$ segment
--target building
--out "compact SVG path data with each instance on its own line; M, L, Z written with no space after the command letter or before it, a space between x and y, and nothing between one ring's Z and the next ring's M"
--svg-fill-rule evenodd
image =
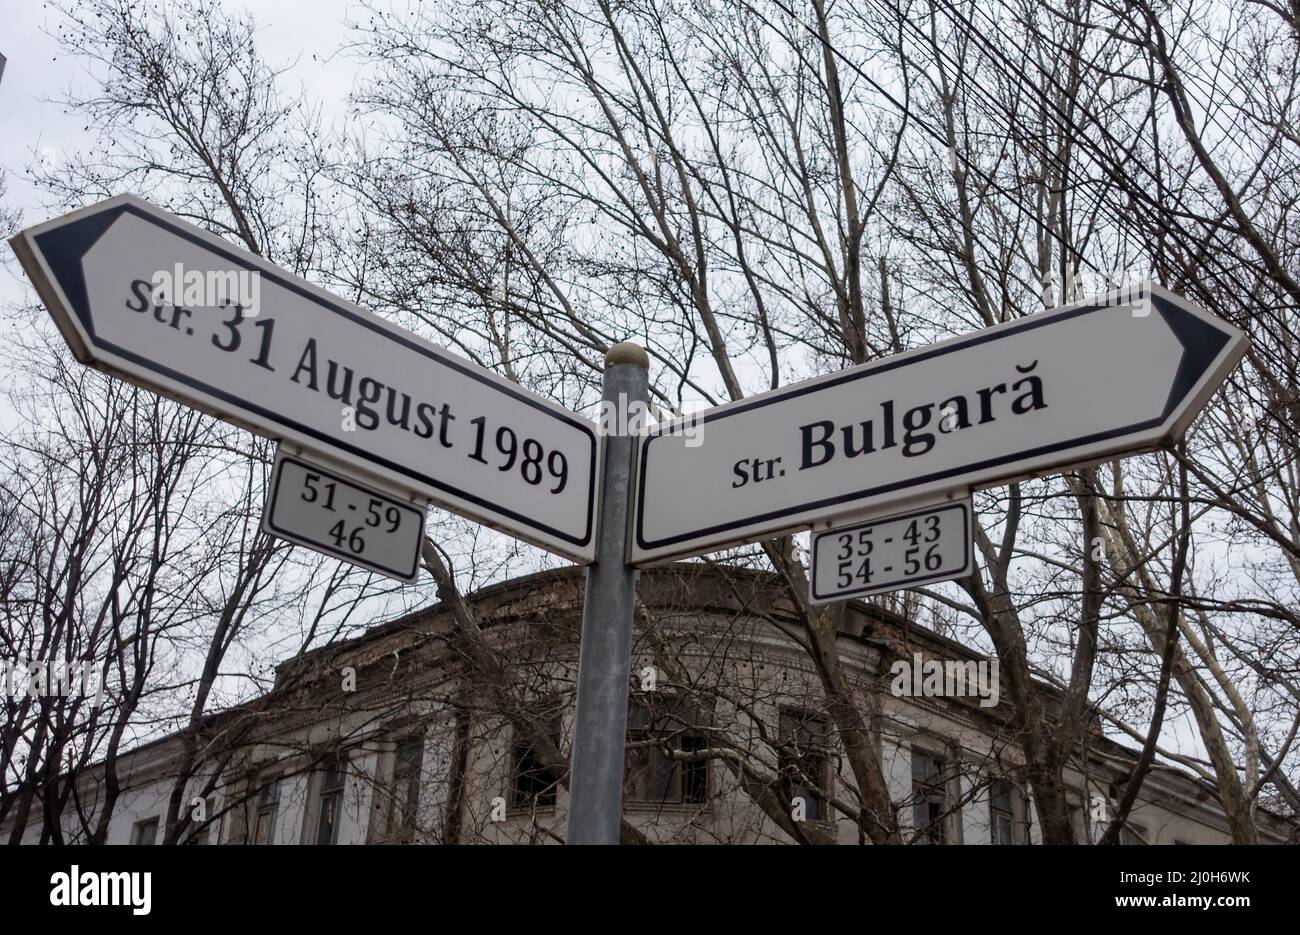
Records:
M543 843L563 840L567 794L558 779L569 750L584 575L569 567L493 585L467 597L463 616L447 601L281 664L270 693L210 718L195 736L171 735L124 754L117 765L124 789L109 823L108 843L159 842L173 798L183 841L235 843ZM771 575L705 564L675 564L641 573L624 811L627 839L702 843L858 843L865 838L843 809L852 797L852 775L810 654L802 649L787 593ZM844 603L836 640L840 667L868 724L907 841L914 843L1035 843L1041 840L1009 712L988 659L879 605ZM1124 835L1124 843L1225 843L1231 838L1212 786L1184 772L1157 766L1147 778ZM1087 841L1137 752L1106 739L1093 723L1086 757L1067 773L1076 837ZM102 772L92 769L78 779L80 801L91 815L103 794ZM1260 814L1262 840L1287 841L1293 828L1275 816ZM23 841L41 841L43 822L37 805ZM75 817L63 816L65 840L81 837ZM179 772L193 776L174 796ZM1039 686L1050 710L1054 690Z

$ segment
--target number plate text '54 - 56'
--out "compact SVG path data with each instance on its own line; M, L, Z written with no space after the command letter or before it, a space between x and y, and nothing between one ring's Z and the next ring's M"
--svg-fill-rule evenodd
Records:
M812 533L811 602L824 603L962 577L972 571L972 504L967 498Z

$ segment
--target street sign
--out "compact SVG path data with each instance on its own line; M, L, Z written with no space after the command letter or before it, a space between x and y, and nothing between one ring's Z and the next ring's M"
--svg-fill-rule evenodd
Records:
M690 441L671 424L653 429L640 443L631 561L639 565L708 551L806 527L815 522L961 488L975 488L1152 449L1176 440L1247 349L1242 332L1164 289L1153 285L1134 298L1121 290L1085 303L1056 309L707 410Z
M425 516L424 503L417 508L407 502L355 481L338 472L285 453L281 448L277 453L261 524L265 532L408 583L416 582Z
M970 497L813 532L811 539L810 601L815 604L866 596L970 575L973 567L972 508Z
M269 437L295 443L378 480L579 562L593 558L597 438L595 425L549 400L529 392L136 197L120 196L21 232L10 242L77 359Z

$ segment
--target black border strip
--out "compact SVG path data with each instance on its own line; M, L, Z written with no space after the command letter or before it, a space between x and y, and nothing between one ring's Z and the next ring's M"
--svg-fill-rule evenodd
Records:
M904 519L957 509L961 513L964 542L964 554L968 557L963 569L967 574L973 567L973 545L971 536L970 517L974 507L968 498L958 502L947 502L906 512L884 516L870 520L831 528L814 533L810 545L812 568L810 578L810 596L814 601L825 602L865 595L908 589L916 585L952 579L963 575L963 570L941 573L885 586L881 588L864 587L848 591L838 591L832 595L817 594L816 564L817 560L817 543L821 538Z
M502 385L460 362L434 354L427 348L381 326L378 322L313 293L286 277L287 271L265 269L258 263L250 263L229 247L220 247L166 219L154 216L131 202L107 210L115 215L128 212L218 255L250 271L255 271L311 302L402 345L426 358L513 397L547 415L587 433L591 442L586 532L580 536L569 534L432 478L412 468L377 456L372 452L300 424L277 413L218 389L100 338L95 333L87 301L87 309L72 308L91 339L90 351L102 348L151 372L161 375L246 411L320 441L330 448L340 450L481 507L577 547L586 547L592 540L594 530L597 438L594 428L576 417L558 413L515 388ZM95 212L31 238L40 250L47 267L54 269L42 240L92 218L100 217L104 212ZM55 279L65 297L69 294L67 285Z
M1059 451L1064 451L1139 432L1162 425L1182 399L1170 399L1159 416L1104 432L1025 450L925 475L916 475L894 483L864 488L841 495L808 502L651 541L644 539L646 468L650 443L657 438L672 437L671 425L652 432L641 441L637 486L635 535L637 547L647 551L824 507L861 500L879 494L921 486L927 483ZM848 369L839 376L806 386L800 384L716 411L702 413L698 418L704 423L780 403L792 398L871 378L895 369L1068 320L1115 307L1103 304L1090 304L1049 315L1035 316L993 327L933 349L919 351ZM1165 307L1180 315L1191 314L1169 303L1161 296L1153 294L1152 298L1177 340L1181 338L1169 322Z
M287 454L279 454L277 460L264 512L267 527L279 537L354 564L363 566L381 574L394 575L409 583L417 583L420 553L426 515L409 504L321 466ZM321 474L377 499L381 499L415 515L419 529L411 571L405 574L399 569L389 568L320 543L283 529L274 523L275 506L279 497L283 465L290 462L311 472Z

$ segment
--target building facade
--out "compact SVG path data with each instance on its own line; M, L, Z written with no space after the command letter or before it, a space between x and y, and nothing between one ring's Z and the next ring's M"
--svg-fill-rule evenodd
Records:
M122 755L116 767L123 787L109 823L108 843L360 844L365 843L554 843L564 838L583 573L572 567L509 581L372 628L357 638L308 653L278 666L274 688L264 696L210 718L193 736L171 735ZM624 840L658 843L865 843L853 770L819 672L784 588L769 575L703 564L677 564L641 573L626 765ZM907 844L1033 844L1042 840L1011 714L992 660L880 606L851 601L840 608L834 662L869 730ZM1149 772L1121 843L1227 843L1231 837L1211 784L1183 772L1159 766ZM1094 839L1137 756L1092 725L1066 779L1076 840ZM80 809L89 816L103 799L103 773L92 768L77 779ZM1261 840L1282 842L1293 833L1286 821L1261 813ZM49 839L38 804L26 825L24 843ZM83 840L84 819L63 815L64 840ZM1054 690L1039 685L1049 712Z

